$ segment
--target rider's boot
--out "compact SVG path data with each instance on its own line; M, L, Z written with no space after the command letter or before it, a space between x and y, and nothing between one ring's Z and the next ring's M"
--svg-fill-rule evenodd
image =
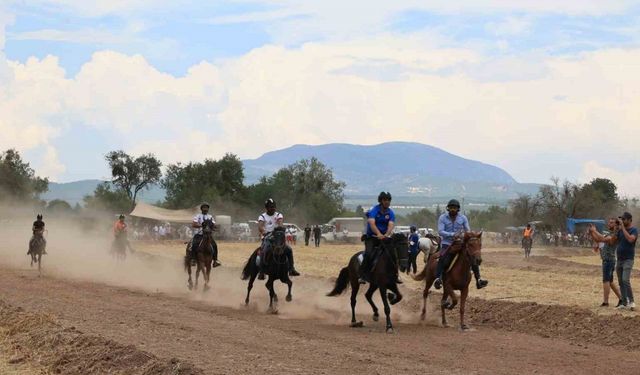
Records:
M212 255L213 259L212 266L213 268L221 266L221 264L218 260L218 254L217 245L216 245L212 247Z
M442 288L442 274L443 276L446 260L447 256L448 258L448 253L444 253L446 254L440 256L438 260L436 271L436 278L434 282L434 286L437 290Z
M289 276L300 276L300 274L295 268L294 264L294 260L293 255L291 250L290 249L287 253L288 259L290 265L289 270Z
M472 268L473 273L476 280L476 285L477 289L481 289L487 286L489 281L481 279L480 274L479 266L477 265L473 265Z

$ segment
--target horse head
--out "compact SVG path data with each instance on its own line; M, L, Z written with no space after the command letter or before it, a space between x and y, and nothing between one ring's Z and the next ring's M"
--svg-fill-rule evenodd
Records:
M204 220L202 224L202 230L203 236L211 236L213 231L214 231L215 225L212 220Z
M482 241L482 232L466 232L463 237L462 240L464 244L465 254L469 257L471 264L480 265L482 261L481 255Z
M395 254L399 262L400 271L403 272L408 268L408 260L409 256L408 251L408 239L404 234L400 233L394 233L389 240L395 252Z
M271 237L272 245L272 249L274 256L281 256L284 252L286 245L286 229L281 226L275 228L272 232L272 239Z

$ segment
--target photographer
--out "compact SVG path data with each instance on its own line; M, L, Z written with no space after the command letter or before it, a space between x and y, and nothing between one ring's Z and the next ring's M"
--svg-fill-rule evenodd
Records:
M618 243L616 218L610 218L608 221L608 229L611 235L605 236L598 232L593 224L589 225L589 233L592 239L597 243L602 243L602 247L595 247L594 251L599 251L602 261L603 301L600 307L605 307L609 306L609 298L610 290L613 290L614 294L620 299L616 307L623 305L623 301L617 285L612 282L616 264L616 251Z
M630 281L635 255L635 246L638 235L638 229L632 226L632 215L628 212L624 212L616 222L618 231L617 236L618 240L616 272L617 274L621 292L623 305L619 306L620 309L624 309L635 310L635 305Z

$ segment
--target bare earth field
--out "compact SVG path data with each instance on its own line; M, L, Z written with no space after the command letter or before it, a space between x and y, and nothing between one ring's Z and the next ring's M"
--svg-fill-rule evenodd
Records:
M316 247L294 246L298 268L304 275L295 279L292 303L280 302L278 315L266 314L267 296L263 283L256 283L249 307L242 304L247 286L239 279L240 269L256 244L220 243L220 258L224 266L213 270L212 290L188 292L181 260L185 246L180 243L134 243L137 252L120 265L107 257L108 239L79 240L79 233L51 235L42 278L28 265L24 235L5 233L0 248L0 374L364 374L515 374L561 374L640 373L640 313L598 308L602 298L599 259L587 249L533 249L533 257L525 262L517 248L484 249L483 274L491 283L485 290L472 290L468 318L475 331L463 333L455 328L443 328L438 325L437 294L430 299L427 321L420 321L421 285L403 275L405 299L392 309L396 334L384 334L384 322L372 322L370 309L361 295L357 309L365 323L364 329L348 328L350 317L348 294L337 298L325 297L339 271L359 246L339 245ZM457 309L449 314L450 323L457 323ZM640 290L637 272L633 279L636 291ZM279 292L284 295L285 285L275 284Z

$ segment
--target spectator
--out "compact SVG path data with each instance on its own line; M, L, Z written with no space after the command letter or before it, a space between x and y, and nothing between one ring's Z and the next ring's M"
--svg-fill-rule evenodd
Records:
M320 247L321 230L319 226L317 225L316 225L313 230L315 247Z
M419 251L419 236L416 232L416 227L411 225L410 229L409 242L409 265L407 269L406 273L409 274L411 269L413 269L413 274L416 274L417 270L417 262L416 262Z
M305 227L304 230L304 236L305 246L309 246L309 242L311 235L312 230L308 223Z
M637 228L632 227L632 215L628 212L624 212L617 222L618 226L617 238L618 237L616 272L618 277L623 304L618 308L634 310L635 306L630 280L635 256L635 245L637 240L638 232Z
M604 236L597 231L594 225L589 225L589 233L594 241L601 244L601 247L597 246L595 247L594 251L599 251L602 262L603 292L603 301L600 307L605 307L609 306L609 298L610 290L613 290L614 294L620 299L616 308L624 304L619 290L615 283L613 283L613 276L616 264L616 249L618 244L618 240L616 230L616 218L610 218L608 222L608 228L610 232L610 235Z

